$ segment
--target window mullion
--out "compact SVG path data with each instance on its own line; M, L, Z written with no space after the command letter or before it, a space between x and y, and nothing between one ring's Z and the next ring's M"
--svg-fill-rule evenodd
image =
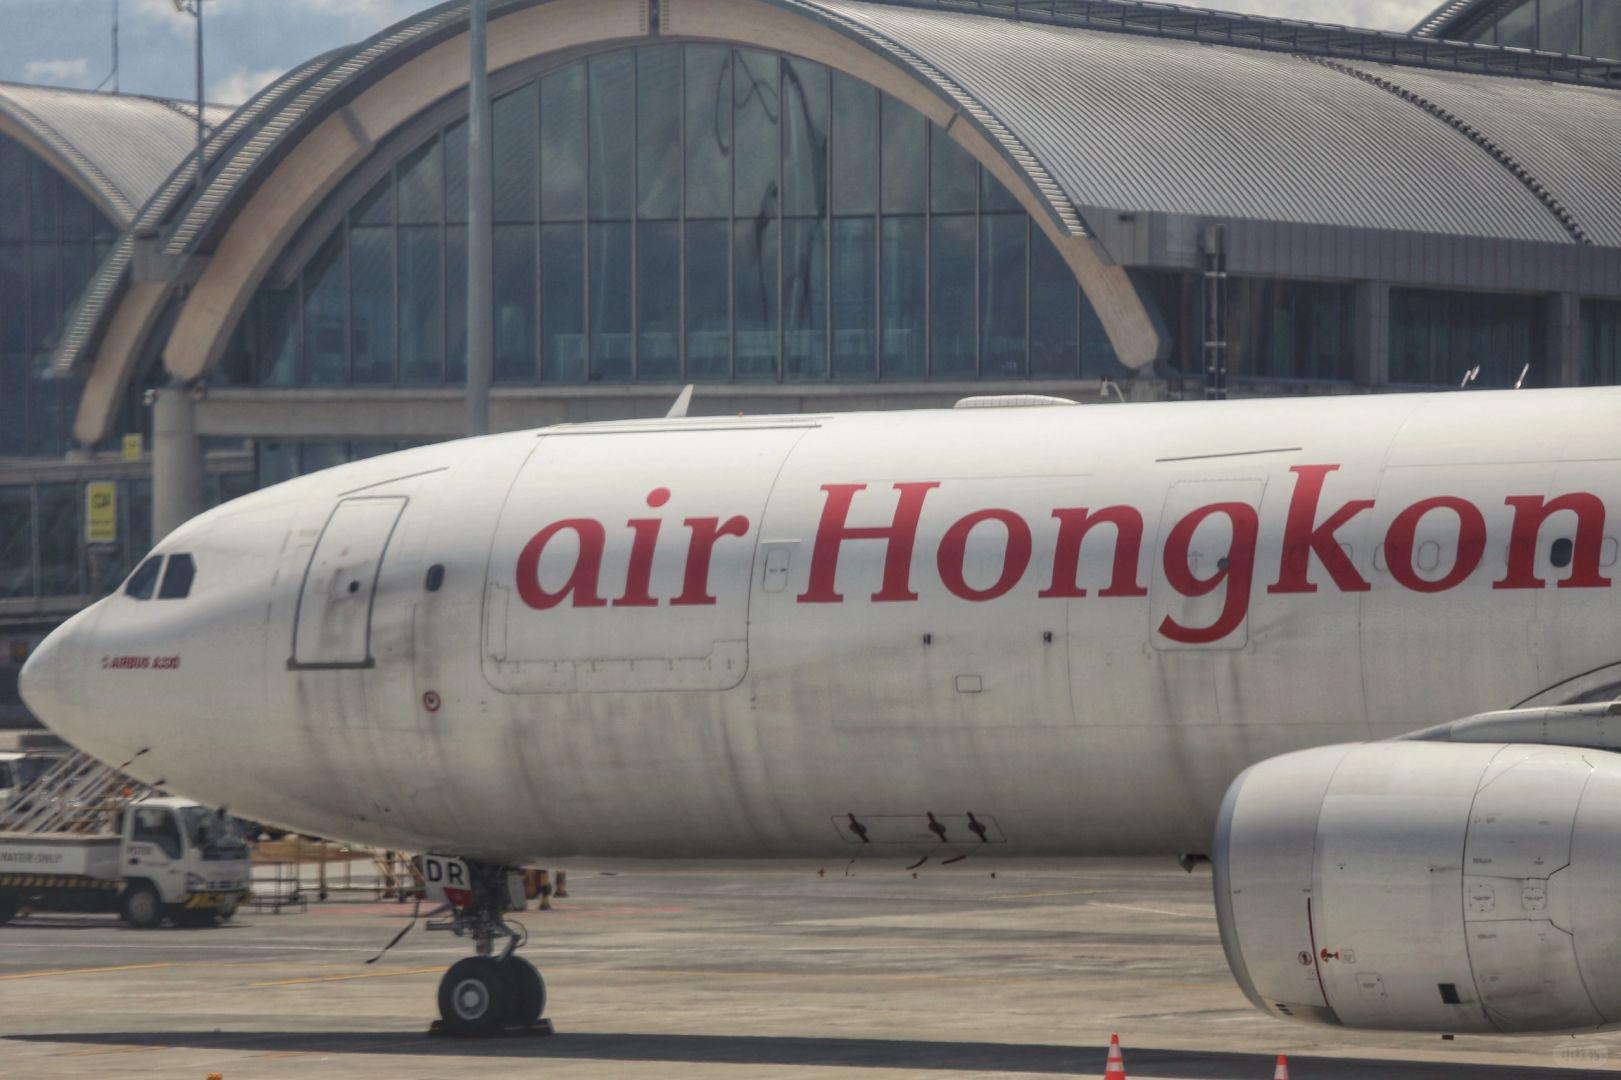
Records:
M677 278L675 285L677 296L677 339L676 344L678 381L685 383L689 378L687 293L688 265L687 198L688 176L687 87L688 46L676 46L679 56L679 77L677 90L680 106L678 110L678 151L680 182L677 197Z

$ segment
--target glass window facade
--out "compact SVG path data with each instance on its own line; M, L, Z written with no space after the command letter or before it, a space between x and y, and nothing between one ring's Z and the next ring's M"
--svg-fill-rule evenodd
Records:
M756 50L694 44L651 46L590 57L501 94L493 103L495 379L506 384L1072 378L1122 370L1070 270L1014 198L953 140L909 106L820 65ZM288 286L260 288L234 332L221 367L222 378L246 386L430 385L460 382L465 344L465 123L458 120L405 155L348 209Z
M249 482L249 489L261 489L304 475L339 465L426 444L432 440L403 441L397 440L352 441L278 440L260 440L255 443L256 461L254 473L240 478Z
M85 485L77 482L0 485L0 600L41 596L98 596L114 591L151 547L151 485L148 479L117 480L118 539L112 544L87 544L84 539ZM210 471L205 478L205 495L209 507L254 490L254 476L245 471Z
M1244 377L1349 380L1354 377L1354 325L1353 288L1349 285L1287 280L1232 277L1227 280L1227 335L1229 376Z
M1590 299L1582 301L1580 308L1582 379L1586 385L1621 385L1621 300L1606 300Z
M1621 0L1525 0L1518 5L1508 8L1487 25L1474 31L1471 36L1478 42L1606 58L1621 59Z
M1481 373L1471 384L1483 388L1513 387L1527 365L1532 366L1525 385L1545 385L1546 373L1540 370L1544 338L1544 300L1537 296L1449 292L1432 290L1392 289L1390 295L1390 379L1391 383L1443 387L1458 387L1466 373L1478 365Z
M68 312L116 237L115 226L62 176L15 141L0 134L0 250L0 456L60 456L72 445L71 428L81 385L73 380L50 380L43 377Z

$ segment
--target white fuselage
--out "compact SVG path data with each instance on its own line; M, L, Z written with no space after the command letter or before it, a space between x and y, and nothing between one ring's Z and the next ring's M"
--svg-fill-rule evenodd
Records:
M1222 793L1244 766L1296 747L1391 736L1487 709L1576 698L1621 660L1613 587L1621 506L1621 392L1586 390L625 422L515 433L412 450L320 472L222 505L164 539L156 555L191 554L197 575L185 599L108 597L57 631L24 675L24 694L49 725L89 752L129 770L212 805L316 834L514 862L567 855L722 856L994 851L1003 855L1205 851Z

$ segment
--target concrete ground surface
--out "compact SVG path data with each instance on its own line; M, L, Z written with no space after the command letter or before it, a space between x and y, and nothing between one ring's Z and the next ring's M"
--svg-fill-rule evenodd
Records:
M1190 877L1168 861L992 866L970 859L954 867L922 867L916 879L897 862L817 866L572 868L569 899L519 917L533 935L525 953L546 975L556 1036L470 1041L427 1036L439 973L469 949L451 936L416 929L374 965L364 964L409 921L412 906L364 899L312 904L307 913L244 913L224 928L132 931L106 917L30 915L0 929L0 1076L22 1080L59 1077L266 1078L608 1077L835 1078L1102 1076L1110 1032L1121 1034L1128 1077L1269 1080L1277 1052L1288 1053L1294 1080L1472 1077L1497 1080L1621 1071L1621 1036L1513 1039L1360 1033L1283 1023L1253 1011L1228 976L1213 917L1208 867Z

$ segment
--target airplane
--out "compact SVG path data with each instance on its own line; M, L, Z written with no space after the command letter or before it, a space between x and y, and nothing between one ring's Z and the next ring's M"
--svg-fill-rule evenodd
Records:
M517 867L570 857L934 859L1161 854L1211 860L1222 941L1238 984L1269 1015L1352 1027L1494 1034L1589 1030L1621 1024L1621 677L1615 582L1621 529L1621 390L1581 389L1087 406L1030 397L968 399L953 409L863 414L693 417L562 425L410 449L296 478L218 506L166 536L120 588L56 629L25 664L20 689L33 712L80 749L212 806L309 833L421 853L453 928L475 945L438 989L444 1026L475 1035L540 1016L545 986L507 926Z

